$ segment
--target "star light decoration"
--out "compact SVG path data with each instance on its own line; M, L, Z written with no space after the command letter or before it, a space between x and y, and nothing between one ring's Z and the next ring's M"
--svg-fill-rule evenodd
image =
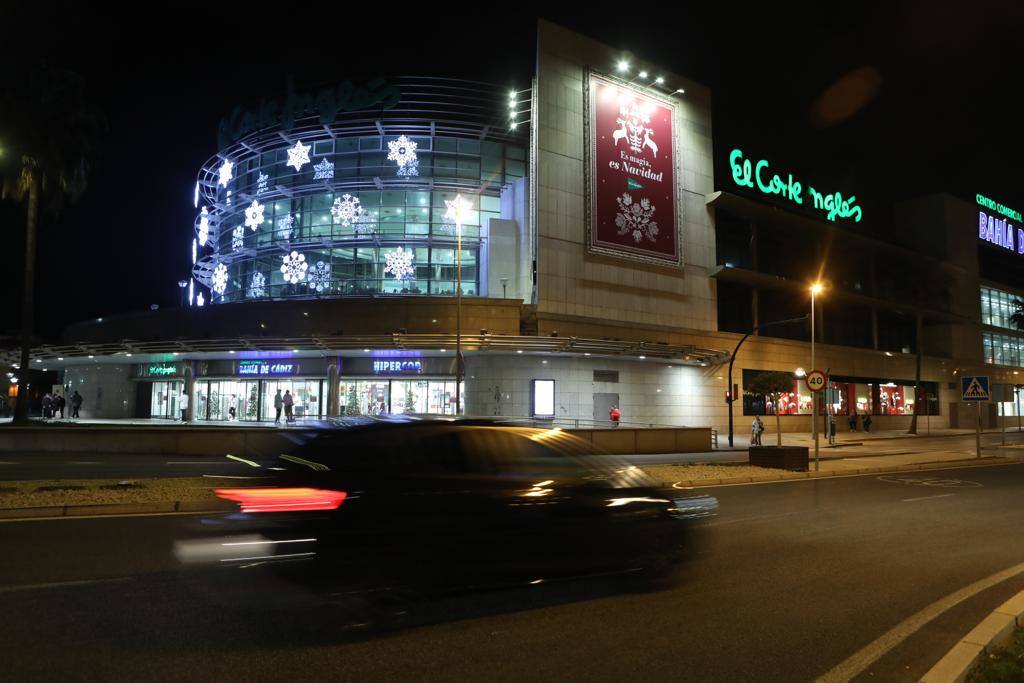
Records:
M294 227L295 217L291 215L285 215L287 216L277 219L277 225L279 239L290 240L294 231Z
M347 227L357 220L364 212L359 199L348 194L343 194L341 198L336 198L331 209L331 212L335 220L341 223L341 225Z
M260 272L254 272L248 290L248 294L249 298L262 298L265 294L266 276Z
M307 280L309 288L319 293L329 289L331 280L331 265L322 261L318 261L313 267L309 269Z
M218 184L226 188L228 184L233 178L233 173L234 163L226 159L218 169L219 177Z
M291 253L284 256L282 265L280 269L283 274L286 281L295 284L305 279L308 268L308 264L303 254L292 251Z
M232 232L232 241L231 246L233 251L236 251L242 248L244 244L244 225L238 225Z
M287 150L288 156L288 161L286 165L294 168L296 172L301 171L302 166L310 162L309 153L311 145L305 145L300 141L296 141L295 145Z
M261 172L258 177L257 184L257 195L260 195L266 192L268 188L269 175Z
M418 175L418 160L416 152L418 144L404 135L400 135L397 139L388 142L389 153L386 160L395 161L398 167L397 175L402 176L407 176Z
M203 206L200 216L198 234L199 246L205 246L205 245L209 238L209 214L206 206Z
M446 208L444 219L449 224L454 225L457 232L461 233L461 227L468 219L472 204L459 194L452 200L445 200Z
M228 270L226 265L222 263L219 263L214 270L212 277L212 290L218 294L223 295L226 289L228 280Z
M314 165L314 180L329 179L334 179L334 163L325 158L318 164Z
M385 273L391 273L396 281L411 279L415 272L415 268L413 264L414 255L412 251L407 251L402 247L398 247L396 250L385 255L386 264L384 270Z
M265 222L264 214L265 206L260 204L256 199L252 203L245 211L246 219L244 224L255 232L261 224Z

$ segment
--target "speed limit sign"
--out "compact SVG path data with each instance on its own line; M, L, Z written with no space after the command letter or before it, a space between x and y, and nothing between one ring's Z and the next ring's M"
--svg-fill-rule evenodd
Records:
M807 387L813 392L817 392L822 391L825 387L826 381L825 374L819 370L814 370L806 374L805 380Z

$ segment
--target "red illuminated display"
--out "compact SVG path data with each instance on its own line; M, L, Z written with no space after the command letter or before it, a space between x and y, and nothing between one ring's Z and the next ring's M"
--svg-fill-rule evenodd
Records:
M301 487L292 488L241 488L215 489L215 494L220 498L237 502L240 506L242 512L250 513L259 512L274 512L332 510L338 508L347 496L347 492Z
M675 105L592 73L589 78L589 130L590 250L597 252L644 260L680 264L680 255L676 227L676 179L674 139Z

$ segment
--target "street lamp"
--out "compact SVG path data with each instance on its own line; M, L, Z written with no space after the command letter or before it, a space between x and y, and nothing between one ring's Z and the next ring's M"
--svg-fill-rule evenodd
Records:
M457 264L457 325L456 348L456 415L461 414L461 386L463 371L463 360L461 346L461 251L462 225L469 217L470 210L472 206L468 200L462 198L461 194L457 194L454 200L445 200L446 208L445 219L455 225L457 240L456 260Z
M181 293L180 300L180 307L184 309L185 289L188 285L188 281L183 279L178 281L178 285Z
M824 286L819 280L810 286L811 300L811 371L817 370L815 363L815 314L816 296L823 292ZM817 426L818 398L820 391L812 392L812 429L814 444L814 450L815 470L818 471L820 467L819 462L819 434Z

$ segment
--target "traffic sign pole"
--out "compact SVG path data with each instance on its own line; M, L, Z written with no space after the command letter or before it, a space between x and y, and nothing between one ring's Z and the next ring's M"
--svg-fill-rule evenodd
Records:
M813 369L805 377L805 383L812 392L812 415L811 417L814 442L814 451L815 471L820 471L819 450L819 436L817 420L818 404L818 398L826 383L825 374L819 370Z

